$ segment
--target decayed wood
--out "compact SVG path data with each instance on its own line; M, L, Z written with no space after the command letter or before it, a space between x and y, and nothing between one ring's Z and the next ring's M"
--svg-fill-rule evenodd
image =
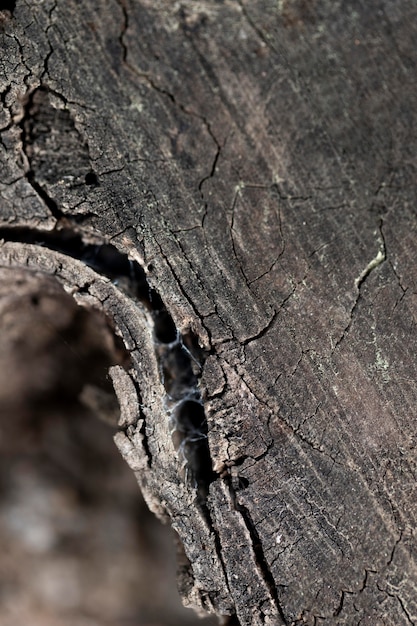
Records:
M2 11L1 115L1 265L9 271L28 270L53 275L82 304L101 308L111 317L131 356L131 363L111 369L122 412L117 444L136 475L150 507L177 530L189 561L180 579L185 600L242 624L413 624L417 619L417 570L415 558L416 374L415 360L416 144L415 128L416 8L412 1L356 3L227 0L223 2L111 1L85 3L45 1L29 6L18 0L13 13ZM111 263L99 264L85 252L108 241L131 260L133 276L112 266L127 259L115 254ZM204 408L207 423L198 423L198 436L184 422L197 419L177 413L189 400ZM153 327L165 316L170 339L162 341Z

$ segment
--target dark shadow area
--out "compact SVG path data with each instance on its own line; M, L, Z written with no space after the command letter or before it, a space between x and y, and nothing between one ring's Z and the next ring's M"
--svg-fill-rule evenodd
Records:
M16 6L16 1L14 0L1 0L0 3L0 11L9 11L12 15L14 11Z
M201 621L193 612L182 607L176 588L175 538L170 528L162 526L146 507L133 474L120 456L112 439L119 410L106 372L110 364L126 364L127 357L115 337L109 322L98 313L78 306L73 299L50 281L17 281L11 295L4 285L0 293L0 325L8 330L1 340L0 377L0 597L1 607L0 625L27 624L34 626L104 626L188 626L218 623L215 619Z

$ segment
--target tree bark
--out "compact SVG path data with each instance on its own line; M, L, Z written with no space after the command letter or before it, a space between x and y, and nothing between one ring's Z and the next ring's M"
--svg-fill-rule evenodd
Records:
M416 59L417 9L412 1L356 3L228 0L217 2L101 0L85 3L56 0L28 3L18 0L1 13L2 63L0 71L1 113L1 277L30 272L54 277L81 305L104 311L122 338L130 360L110 369L122 412L116 444L135 473L150 508L177 530L188 560L181 571L180 584L185 601L241 624L380 624L400 626L417 622L416 507L416 269Z

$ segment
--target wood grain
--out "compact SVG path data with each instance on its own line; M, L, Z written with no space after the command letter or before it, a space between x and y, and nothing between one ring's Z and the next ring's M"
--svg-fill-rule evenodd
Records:
M1 216L8 240L1 248L2 266L56 274L71 292L106 309L131 354L132 367L115 371L122 407L122 427L116 441L137 476L151 507L161 516L168 516L181 539L191 566L182 581L185 600L221 615L233 615L239 624L413 624L417 619L417 570L415 557L416 385L415 348L416 160L416 7L411 1L356 3L285 1L166 2L96 0L82 4L53 0L29 6L18 2L12 16L2 19ZM195 370L207 420L208 442L215 475L202 502L185 478L170 434L167 393L159 373L152 317L138 300L80 261L9 232L18 227L40 231L67 228L98 244L109 242L143 268L150 289L159 294L181 337L188 337L203 367Z

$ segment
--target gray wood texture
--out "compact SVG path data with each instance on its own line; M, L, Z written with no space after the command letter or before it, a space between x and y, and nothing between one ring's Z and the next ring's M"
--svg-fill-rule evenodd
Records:
M122 410L117 445L135 473L149 506L177 530L188 558L179 578L185 602L228 617L240 626L285 624L406 625L417 623L416 506L416 214L417 6L412 0L359 2L239 0L171 2L167 0L17 1L13 11L1 11L0 212L0 261L5 272L27 270L54 276L80 304L105 310L130 353L131 363L110 370ZM102 244L107 244L122 270L91 258ZM168 340L161 341L154 327L163 317Z

